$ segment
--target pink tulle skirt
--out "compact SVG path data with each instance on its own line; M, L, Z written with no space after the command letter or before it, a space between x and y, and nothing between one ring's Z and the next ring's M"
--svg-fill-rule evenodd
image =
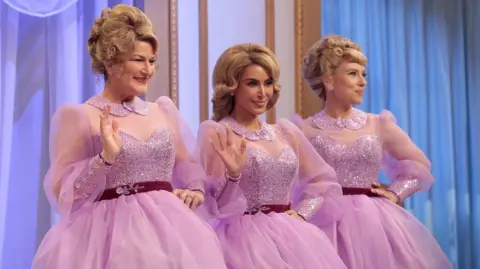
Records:
M381 198L371 198L364 195L347 195L343 196L326 198L321 210L309 221L322 229L337 247L339 254L349 269L444 269L453 267L428 229L409 212L385 199Z
M48 232L38 250L33 263L32 269L117 269L121 268L142 269L174 268L179 269L221 269L226 268L219 242L212 228L182 203L179 199L169 192L163 191L152 191L128 196L122 196L117 199L97 202L84 207L72 214L69 219L62 220Z
M262 213L233 217L226 220L222 220L214 226L223 248L226 262L229 269L328 269L346 269L327 236L316 227L304 221L285 214L272 212L267 215Z

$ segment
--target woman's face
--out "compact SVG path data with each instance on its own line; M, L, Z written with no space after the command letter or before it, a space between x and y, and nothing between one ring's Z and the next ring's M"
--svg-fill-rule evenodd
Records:
M351 105L358 105L362 103L364 90L367 84L365 66L354 62L343 61L335 71L333 75L329 78L327 83L325 83L328 92L328 86L331 90L331 94L337 99L343 103ZM328 95L327 98L328 101Z
M273 80L267 73L263 67L259 65L253 64L246 68L241 77L237 88L234 93L235 101L235 109L236 113L247 113L254 117L262 114L267 110L267 106L273 94L274 89L273 84L274 86Z
M121 92L122 95L127 96L138 96L147 92L147 86L149 79L155 74L155 68L156 56L150 43L143 41L136 41L134 45L134 49L131 55L127 59L126 61L118 65L114 66L108 70L111 74L109 77L109 83L111 83L113 88Z

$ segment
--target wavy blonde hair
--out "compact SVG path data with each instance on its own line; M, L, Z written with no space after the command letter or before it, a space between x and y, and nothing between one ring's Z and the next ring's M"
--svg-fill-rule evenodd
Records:
M333 74L343 61L354 62L363 65L367 65L367 59L361 51L361 47L347 38L339 35L329 35L314 44L303 58L302 69L303 78L304 78L314 92L321 98L325 100L326 96L323 78Z
M106 68L108 65L122 63L129 57L133 50L136 41L144 41L149 43L152 47L155 55L158 51L158 41L153 31L152 23L140 9L129 5L119 4L112 8L106 8L102 10L101 17L96 19L91 29L88 41L88 50L92 60L92 70L96 73L103 74L105 80L109 80Z
M230 94L238 88L240 80L246 68L252 65L258 65L264 68L266 72L273 81L273 94L267 105L267 109L273 108L279 98L280 86L278 82L280 73L279 63L274 53L266 47L258 44L239 44L226 49L218 59L214 68L212 79L212 84L214 91L212 99L213 111L212 120L219 121L226 116L232 113L235 105L235 97Z

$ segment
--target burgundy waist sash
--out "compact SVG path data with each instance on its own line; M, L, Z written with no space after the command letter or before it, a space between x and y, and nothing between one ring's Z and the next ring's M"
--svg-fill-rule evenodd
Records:
M291 204L286 205L278 204L266 204L268 205L263 205L257 208L251 209L244 213L246 215L253 215L260 212L267 214L271 212L282 213L291 209Z
M358 188L344 187L346 188L342 188L343 194L344 195L365 195L369 197L379 197L379 195L372 192L371 193L371 189L365 188Z
M115 199L123 195L129 195L146 192L160 190L164 190L172 193L173 189L171 183L166 181L150 181L148 182L139 182L132 184L125 185L119 186L115 188L106 189L100 197L98 201Z

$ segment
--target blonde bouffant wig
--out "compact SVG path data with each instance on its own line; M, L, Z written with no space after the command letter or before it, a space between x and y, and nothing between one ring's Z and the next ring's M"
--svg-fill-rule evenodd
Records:
M266 72L273 81L273 94L267 105L267 109L272 108L276 103L279 97L280 87L278 83L280 73L278 60L275 55L271 50L264 46L256 44L239 44L229 48L223 52L217 61L213 72L212 83L214 91L212 99L213 109L213 120L218 121L232 113L235 105L235 97L231 94L238 88L240 80L246 68L252 65L258 65L264 68Z
M155 54L158 52L158 41L153 31L152 23L141 10L135 7L123 4L119 4L112 8L105 8L102 12L101 17L96 19L91 29L88 41L88 50L92 60L92 70L96 73L103 74L106 81L109 78L106 70L107 66L124 62L130 55L134 49L135 41L141 41L148 42L152 47Z
M335 71L343 61L353 62L363 65L367 65L367 59L363 54L359 45L353 42L349 39L345 37L337 35L329 35L319 41L312 46L304 57L302 65L302 73L304 78L314 92L321 98L325 100L326 96L323 77L333 75Z

